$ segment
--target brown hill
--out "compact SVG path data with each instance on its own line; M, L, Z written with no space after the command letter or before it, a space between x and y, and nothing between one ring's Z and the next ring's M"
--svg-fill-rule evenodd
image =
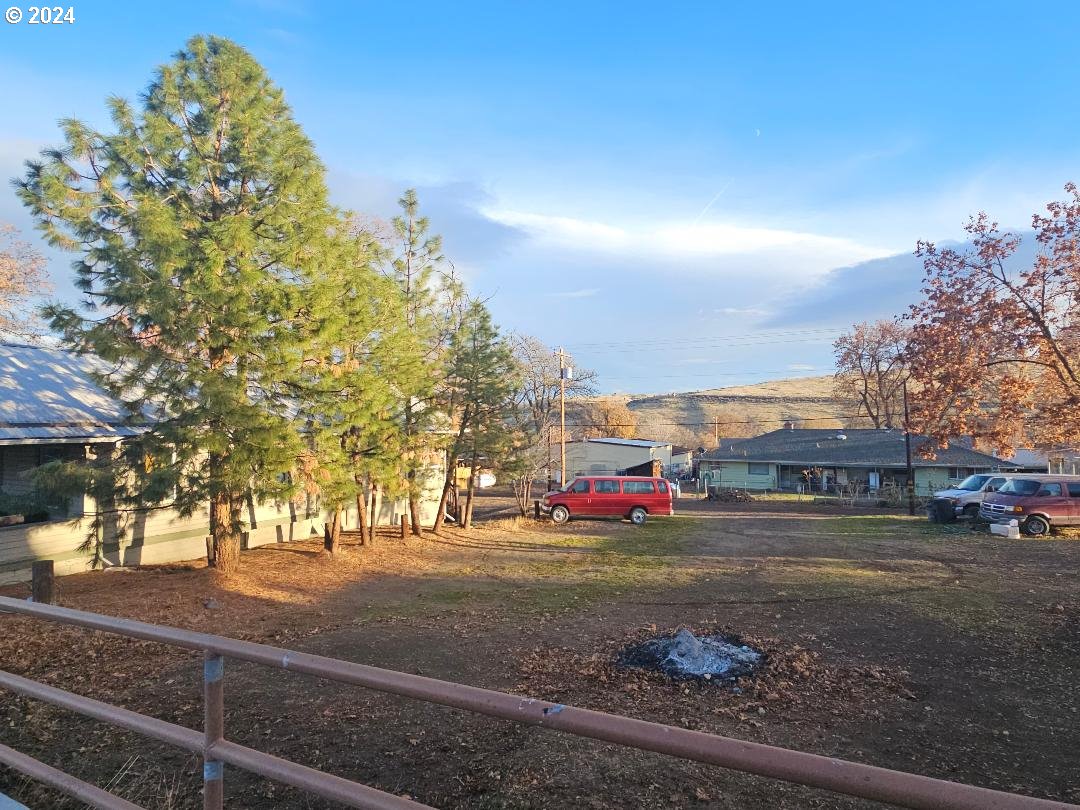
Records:
M577 400L568 405L568 425L583 425L589 422L590 405L601 399L614 400L625 404L638 420L636 434L640 437L708 447L715 446L715 437L730 438L756 435L782 427L785 422L794 422L796 426L825 428L865 426L864 421L850 418L855 411L853 405L834 398L832 376L821 376L773 381L758 384L667 394L600 397ZM580 428L567 428L573 438L584 431Z

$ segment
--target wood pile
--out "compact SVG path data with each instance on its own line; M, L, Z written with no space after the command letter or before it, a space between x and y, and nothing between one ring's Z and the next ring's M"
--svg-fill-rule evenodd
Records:
M743 490L710 488L708 496L708 500L726 503L750 503L756 500L749 492Z

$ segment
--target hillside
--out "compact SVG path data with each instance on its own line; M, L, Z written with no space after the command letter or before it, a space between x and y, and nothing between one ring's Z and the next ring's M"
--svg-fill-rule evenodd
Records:
M755 435L782 427L787 420L806 427L856 426L860 423L850 418L852 406L833 398L833 380L830 376L769 381L757 384L669 394L604 397L576 400L568 409L568 424L587 423L589 405L601 399L625 404L637 419L639 437L712 446L714 434L728 438Z

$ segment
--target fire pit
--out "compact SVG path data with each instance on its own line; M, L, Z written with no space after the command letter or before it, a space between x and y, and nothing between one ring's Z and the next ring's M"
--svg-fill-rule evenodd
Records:
M715 680L732 682L755 671L764 662L764 653L741 643L737 638L720 635L708 635L696 636L687 629L680 629L677 633L660 636L629 646L622 651L618 659L621 666L659 671L676 680Z

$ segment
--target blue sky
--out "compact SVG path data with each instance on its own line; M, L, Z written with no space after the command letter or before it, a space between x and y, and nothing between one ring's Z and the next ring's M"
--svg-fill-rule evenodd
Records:
M1079 62L1072 56L1080 9L1065 3L1049 14L1026 13L1020 4L590 3L313 3L278 0L226 0L164 4L76 2L73 26L0 26L0 174L11 178L40 147L58 141L57 119L72 115L103 125L105 96L136 97L159 65L196 32L229 36L251 50L285 92L327 165L334 199L345 208L390 217L401 190L414 185L458 269L489 303L501 325L573 350L579 365L595 368L606 391L654 392L703 388L830 371L830 341L848 323L900 311L918 289L919 267L909 255L916 239L957 239L967 215L982 208L1020 229L1068 180L1080 180ZM0 219L29 229L29 221L7 186L0 188ZM66 259L51 262L59 296L72 297Z

